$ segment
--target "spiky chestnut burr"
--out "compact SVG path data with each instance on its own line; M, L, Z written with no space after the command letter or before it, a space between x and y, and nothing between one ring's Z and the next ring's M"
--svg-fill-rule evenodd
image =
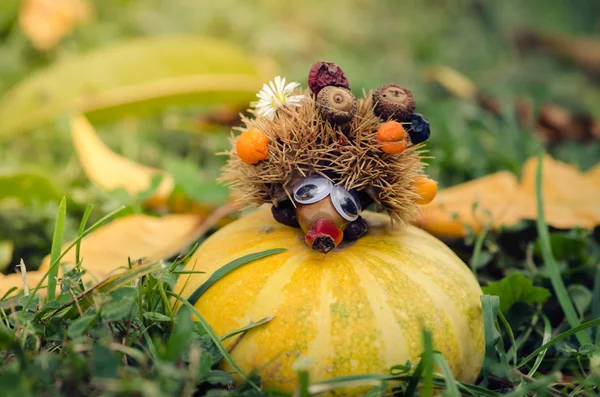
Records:
M413 95L411 91L396 84L391 83L379 87L373 94L373 102L375 103L374 114L384 121L391 119L400 122L409 121L416 108L416 103Z
M335 124L344 124L352 120L352 118L356 115L357 107L357 102L355 96L347 89L333 86L329 86L322 89L318 94L316 102L320 112L325 119Z
M330 86L343 87L341 88L349 89L349 84L341 68L332 62L317 62L311 67L308 78L308 83L309 87L314 94L314 95L318 95L321 90L325 87Z

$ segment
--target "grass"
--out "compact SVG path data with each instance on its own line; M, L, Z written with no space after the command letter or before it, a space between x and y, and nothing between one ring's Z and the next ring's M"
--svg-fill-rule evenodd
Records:
M354 90L371 89L392 80L408 85L416 95L419 111L427 116L435 128L428 146L433 157L427 172L445 187L502 169L519 173L523 160L542 151L587 169L600 159L600 142L546 145L528 128L518 124L511 105L519 95L528 98L536 108L551 102L600 118L600 96L595 80L573 64L540 54L520 53L512 40L512 32L523 27L573 35L598 35L597 3L589 1L535 0L524 2L447 1L363 2L358 0L308 1L300 8L293 2L267 2L159 0L95 0L97 19L65 38L57 48L44 53L34 49L18 26L17 7L0 7L0 94L39 70L58 61L132 37L177 34L212 35L236 44L255 56L275 58L287 79L305 82L307 69L315 60L333 59L344 68ZM269 316L227 335L217 335L196 312L197 324L189 320L195 297L184 299L172 291L176 279L190 273L182 268L191 255L137 267L88 291L82 282L80 240L109 221L127 214L144 212L139 197L129 197L121 191L106 192L89 183L74 155L67 125L61 116L45 125L0 141L2 168L37 171L51 188L27 190L28 197L4 196L0 187L0 242L9 241L15 251L4 273L14 272L21 257L30 271L50 252L50 269L28 296L14 296L14 289L0 299L0 389L6 395L129 395L152 396L179 395L239 396L292 395L262 388L259 377L246 373L245 383L234 386L232 377L219 366L223 359L235 365L221 341L271 321ZM298 395L318 395L334 389L371 385L370 396L392 395L386 387L398 380L406 383L392 392L400 397L444 389L444 396L523 396L530 392L556 396L597 396L600 383L600 240L598 230L556 230L545 224L539 170L537 188L539 219L499 230L485 227L483 232L447 242L476 275L485 290L489 282L509 280L481 298L485 316L486 356L484 369L474 385L455 381L442 355L433 349L425 329L423 358L418 364L400 363L387 374L366 374L315 383L300 364ZM171 171L180 188L204 206L214 206L221 193L212 182L224 160L213 155L228 148L229 125L200 122L215 115L214 109L167 107L158 113L98 124L100 136L113 150L139 162ZM426 68L437 65L450 66L470 77L481 91L499 99L504 109L499 117L488 114L474 103L450 96L447 91L423 78ZM69 249L75 249L77 267L57 279L59 261ZM243 258L222 269L221 276L255 257ZM175 300L181 301L185 311L172 310ZM44 297L41 287L46 278L50 288ZM64 240L74 242L63 251ZM501 309L500 301L512 304ZM203 271L200 263L193 272Z
M293 395L282 391L261 389L260 378L240 370L222 343L224 339L267 323L270 318L258 321L228 335L217 335L190 302L229 272L255 259L280 252L276 249L248 255L226 265L187 299L172 291L176 279L190 273L181 270L189 255L173 260L134 267L122 275L114 276L91 289L85 289L81 282L82 270L78 266L59 279L58 295L39 296L40 289L34 289L30 295L5 297L0 303L0 339L2 366L0 370L0 386L10 395L118 395L130 393L147 396L164 394L181 395L204 391L208 395L230 396ZM429 395L441 388L449 397L464 394L475 396L524 396L532 392L563 396L594 395L600 385L599 369L588 366L599 348L592 346L589 331L600 327L600 318L574 324L553 334L550 321L537 305L536 315L543 318L543 337L537 347L520 349L517 342L527 331L512 316L515 312L502 313L499 309L499 297L484 295L482 299L484 314L486 346L486 362L478 384L466 384L456 381L442 355L434 349L430 332L423 330L423 351L420 362L414 367L409 363L391 368L389 374L368 374L335 378L325 382L311 383L305 364L297 364L300 396L318 395L326 391L362 385L374 385L369 395L390 395L386 388L389 382L402 381L404 386L396 387L393 392L395 396ZM220 370L220 360L226 360L246 381L234 387L231 375ZM84 216L79 231L80 237L88 234L109 218L105 217L87 229L84 225L88 216ZM62 206L57 215L58 228L64 220L66 208ZM552 252L549 235L540 234L546 248ZM77 246L76 242L55 257L53 263ZM172 309L173 300L166 297L177 299L183 307L175 313ZM579 348L565 349L563 342L576 343L579 334ZM62 233L55 233L54 245L62 246ZM569 383L559 377L571 373L575 376ZM547 228L541 215L537 227ZM579 362L578 369L573 369L573 361ZM513 326L522 332L514 335ZM538 193L538 204L543 202ZM535 324L531 333L535 336Z

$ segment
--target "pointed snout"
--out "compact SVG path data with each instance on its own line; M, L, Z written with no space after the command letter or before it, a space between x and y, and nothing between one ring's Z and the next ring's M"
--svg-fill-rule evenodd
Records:
M317 251L323 253L327 253L339 245L343 238L343 231L338 228L332 220L320 218L316 221L311 229L305 234L305 240L308 246Z

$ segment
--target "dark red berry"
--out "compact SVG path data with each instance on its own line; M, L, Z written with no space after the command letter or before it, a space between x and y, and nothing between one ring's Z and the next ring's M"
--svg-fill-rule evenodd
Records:
M411 116L411 126L408 130L409 135L412 143L417 144L426 141L430 136L430 123L422 115L414 112Z
M311 67L308 78L308 85L312 92L317 96L321 89L327 86L335 86L349 89L349 84L341 68L332 62L317 62Z

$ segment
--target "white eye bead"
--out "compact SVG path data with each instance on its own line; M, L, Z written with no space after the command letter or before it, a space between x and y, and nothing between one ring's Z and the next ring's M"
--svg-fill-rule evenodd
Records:
M334 186L331 195L331 199L334 206L337 212L345 219L351 222L357 219L361 211L361 207L360 202L357 195L350 192L346 190L340 186Z
M332 182L326 178L318 175L305 178L296 185L293 192L293 196L295 201L301 204L310 204L315 203L323 199L329 195L333 186Z

